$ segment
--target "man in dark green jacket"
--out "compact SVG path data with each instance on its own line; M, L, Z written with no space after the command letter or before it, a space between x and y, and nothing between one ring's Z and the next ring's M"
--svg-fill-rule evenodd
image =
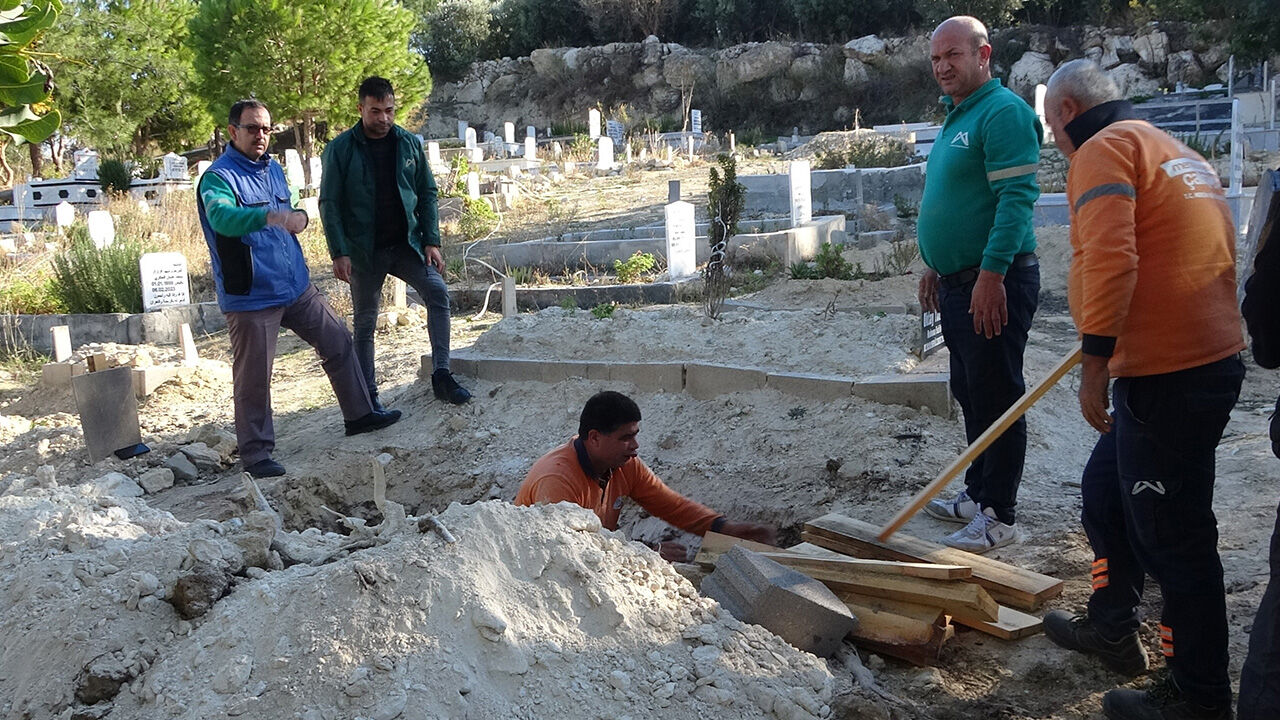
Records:
M354 319L354 340L368 390L376 408L380 408L374 368L374 334L384 280L389 273L414 287L428 307L428 332L432 348L433 367L432 384L436 397L458 405L468 401L472 395L456 382L449 370L450 304L445 282L438 217L438 191L419 138L394 124L395 98L391 82L377 76L366 78L358 88L360 121L329 143L323 154L323 168L319 199L321 215L336 278L351 284Z

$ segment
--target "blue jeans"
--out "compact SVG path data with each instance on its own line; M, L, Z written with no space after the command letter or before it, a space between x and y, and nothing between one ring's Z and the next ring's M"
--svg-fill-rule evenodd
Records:
M366 386L371 397L377 398L374 358L374 333L379 312L383 285L387 274L399 278L415 289L428 308L428 333L432 351L433 369L449 369L450 327L450 306L447 287L438 271L426 263L406 241L395 246L375 249L369 267L361 269L353 268L350 281L354 319L354 337L356 352L362 367Z
M1082 522L1094 552L1093 590L1087 616L1103 636L1112 639L1137 631L1145 572L1159 585L1162 594L1161 643L1168 667L1182 692L1200 704L1224 708L1231 702L1227 646L1228 637L1222 567L1217 549L1217 522L1212 507L1215 472L1215 450L1238 397L1245 369L1237 354L1209 364L1167 374L1115 379L1113 386L1113 428L1099 437L1082 477Z
M967 441L971 443L1024 394L1023 356L1032 319L1037 308L1040 285L1039 266L1010 268L1004 278L1008 320L1000 335L988 339L974 332L972 317L969 312L974 283L956 287L939 286L939 300L944 340L950 355L950 381L952 392L962 410ZM1002 522L1014 524L1017 492L1022 476L1027 436L1025 418L1020 418L969 466L965 476L968 495L983 507L991 507Z
M1270 546L1270 580L1257 611L1250 634L1248 653L1241 675L1237 713L1238 720L1270 720L1280 717L1280 507L1277 508L1277 519Z

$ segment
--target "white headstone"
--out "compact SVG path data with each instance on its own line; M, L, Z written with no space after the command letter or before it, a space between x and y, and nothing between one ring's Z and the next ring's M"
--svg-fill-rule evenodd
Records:
M796 160L789 163L789 175L791 218L793 228L812 221L810 162L806 160Z
M1037 84L1035 88L1035 111L1041 123L1042 129L1042 143L1046 142L1050 139L1051 133L1050 127L1045 112L1045 101L1047 93L1047 86L1044 84Z
M537 160L536 139L527 135L524 142L524 157L527 162L533 162Z
M319 187L321 180L323 169L323 163L321 157L317 156L312 156L309 161L311 176L311 184L315 187Z
M427 143L427 153L429 164L432 166L438 166L441 164L440 149L439 142L432 141Z
M691 130L695 133L702 133L702 114L700 110L695 109L691 111Z
M75 209L70 203L63 201L54 207L55 224L59 227L68 227L73 224L75 217Z
M464 121L459 120L457 124L457 136L459 140L465 140L467 135L468 123Z
M52 357L54 362L63 362L71 358L72 348L69 327L65 325L51 327L52 347L53 353Z
M1233 97L1232 102L1231 127L1230 170L1230 186L1229 195L1238 196L1242 194L1243 187L1243 138L1239 108L1240 99Z
M212 161L198 161L196 165L196 181L197 183L202 176L208 169L212 165Z
M180 326L180 341L183 357L183 365L190 366L194 366L198 364L199 357L197 348L192 333L189 323L182 323Z
M466 148L475 148L477 145L477 135L475 129L467 127L465 131L464 143Z
M696 272L696 231L694 207L691 203L680 201L665 205L666 239L666 251L669 277L676 278L691 275Z
M624 147L624 164L629 165L633 162L633 151L630 143L625 143L623 147Z
M532 137L536 139L537 135L537 131L536 126L530 125L526 127L526 137ZM548 131L548 136L550 134Z
M508 144L515 144L515 128L514 124L510 122L506 122L504 125L504 141Z
M483 142L486 144L492 144L497 140L497 136L493 132L485 130L483 137Z
M468 197L472 199L480 199L479 177L478 173L472 172L466 176L466 182Z
M478 147L473 147L468 150L468 158L471 163L478 163L484 161L484 152L482 148L477 146Z
M304 172L300 155L295 149L287 149L285 152L285 168L287 180L290 186L294 188L301 188L305 186L305 181Z
M733 131L729 131L728 136L729 151L730 155L736 154L736 144L735 135Z
M614 120L608 120L606 123L606 133L613 142L615 148L620 147L624 144L625 136L625 129L622 123Z
M588 132L590 139L598 139L601 135L601 115L599 110L592 108L589 112Z
M182 305L190 304L189 284L186 257L180 252L145 253L140 257L139 264L142 285L144 311L150 311L159 307Z
M96 151L90 150L82 150L74 152L73 157L74 167L72 175L73 179L80 180L96 180L99 163L99 157Z
M188 179L188 161L183 157L171 152L167 154L163 157L163 178L167 180L175 180L184 181Z
M598 155L597 168L601 170L611 170L614 166L614 151L613 140L608 137L600 137L598 140Z
M113 244L115 238L114 223L110 212L103 210L94 210L87 213L87 222L90 238L98 249L105 248Z

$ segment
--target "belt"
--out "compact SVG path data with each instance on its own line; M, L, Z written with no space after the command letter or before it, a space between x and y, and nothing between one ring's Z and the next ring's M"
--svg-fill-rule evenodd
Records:
M962 287L975 282L980 272L979 266L958 271L954 273L939 276L939 281L945 288L952 289ZM1015 256L1010 264L1009 269L1034 267L1038 265L1038 257L1033 253L1025 253Z

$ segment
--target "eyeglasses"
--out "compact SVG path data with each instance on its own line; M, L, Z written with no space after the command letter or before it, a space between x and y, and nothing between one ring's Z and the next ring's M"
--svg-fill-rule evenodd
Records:
M234 126L251 134L252 135L260 134L265 134L269 135L271 132L271 126L264 125L248 124L233 124Z

